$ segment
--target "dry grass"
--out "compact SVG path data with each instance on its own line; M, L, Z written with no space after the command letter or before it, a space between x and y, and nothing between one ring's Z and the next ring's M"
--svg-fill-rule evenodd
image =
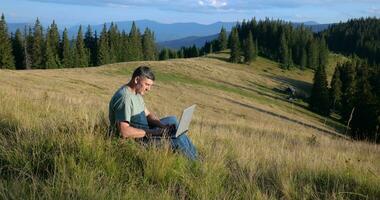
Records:
M278 91L288 83L307 91L311 84L312 72L295 70L285 71L278 68L276 63L260 58L250 66L231 64L223 61L223 55L213 55L218 59L202 58L173 60L158 62L140 62L122 63L93 68L75 69L19 71L0 70L0 197L4 199L46 198L115 199L157 198L168 199L334 199L377 199L380 195L380 150L378 146L362 142L354 142L338 138L294 122L300 122L332 132L340 129L341 125L331 119L326 120L302 107L303 103L293 104L285 100L286 96ZM145 98L148 108L161 116L174 114L178 116L183 108L194 103L198 105L192 126L190 136L199 150L202 161L194 163L172 153L165 148L143 148L131 141L121 141L106 137L108 102L114 91L127 81L135 67L142 64L151 66L157 75L157 82L153 89Z

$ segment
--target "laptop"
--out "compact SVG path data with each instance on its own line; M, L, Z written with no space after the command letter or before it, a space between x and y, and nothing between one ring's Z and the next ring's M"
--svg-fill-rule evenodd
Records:
M179 122L178 127L175 131L177 132L170 134L171 136L171 138L176 138L183 134L187 133L189 129L189 127L192 117L193 113L195 109L196 105L195 104L183 110L183 112L181 118ZM162 138L162 136L153 136L150 138Z
M192 118L193 113L195 109L196 105L195 104L183 110L183 112L177 129L175 134L172 135L172 138L176 138L183 134L188 132L190 123Z

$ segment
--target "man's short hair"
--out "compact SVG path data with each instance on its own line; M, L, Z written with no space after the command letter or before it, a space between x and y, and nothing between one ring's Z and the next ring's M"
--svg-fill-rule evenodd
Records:
M154 81L155 80L155 76L153 72L149 67L145 66L139 66L139 67L135 69L133 73L132 78L133 80L136 77L140 76L141 77L145 77Z

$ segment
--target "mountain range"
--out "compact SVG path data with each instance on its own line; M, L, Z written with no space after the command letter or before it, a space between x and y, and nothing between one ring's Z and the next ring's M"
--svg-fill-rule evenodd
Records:
M134 22L142 34L145 28L148 28L154 31L156 41L159 47L178 48L182 46L190 46L194 44L198 47L202 46L206 41L210 41L216 38L222 27L223 27L229 32L232 27L236 25L236 22L218 22L208 25L190 22L188 23L175 23L169 24L161 23L149 20L138 20ZM327 29L330 24L319 24L312 21L300 23L292 23L296 28L302 24L306 27L311 28L313 32L318 32ZM131 28L133 21L121 21L119 22L114 22L117 26L119 30L129 32ZM25 26L32 25L27 23L8 23L8 31L14 33L18 29L23 30ZM69 37L71 38L76 36L79 26L79 25L68 27ZM93 31L99 35L104 25L105 24L99 24L95 25L91 25ZM82 27L84 32L87 30L87 25ZM106 23L106 26L109 27L111 23ZM44 29L46 29L48 25L44 25Z

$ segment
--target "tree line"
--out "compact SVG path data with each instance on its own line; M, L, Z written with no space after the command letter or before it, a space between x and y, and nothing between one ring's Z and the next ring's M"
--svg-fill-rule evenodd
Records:
M252 56L254 59L257 54L279 62L283 68L287 69L294 66L302 69L307 68L317 69L319 65L325 66L328 61L328 48L324 38L315 36L310 29L308 29L303 26L294 28L290 22L286 22L279 20L270 20L268 19L256 21L255 17L254 19L239 23L233 28L229 37L229 47L231 50L231 56L230 61L235 63L244 61L245 62L249 61Z
M0 22L0 68L15 69L46 69L76 67L82 67L95 66L118 62L145 60L157 60L158 56L154 34L150 29L145 28L143 35L133 22L130 32L119 31L117 25L111 23L108 29L105 23L100 34L96 32L92 31L92 26L88 26L86 32L84 32L81 25L78 30L77 36L70 39L66 27L61 38L57 24L53 21L51 25L44 31L43 27L38 19L36 21L33 27L25 27L23 31L18 29L9 36L4 16L2 14Z
M328 116L332 110L333 111L340 114L342 122L347 125L347 129L350 128L349 134L356 139L372 141L379 143L380 141L380 67L369 67L368 62L357 57L353 57L349 61L342 63L338 63L336 67L330 84L330 89L328 86L325 69L321 67L316 70L314 78L314 82L310 99L310 106L312 110L323 115Z
M356 55L362 59L365 59L371 65L380 65L380 19L374 18L368 18L352 19L346 22L340 22L340 23L331 25L328 29L321 33L326 37L329 48L333 51L349 56L352 55Z

